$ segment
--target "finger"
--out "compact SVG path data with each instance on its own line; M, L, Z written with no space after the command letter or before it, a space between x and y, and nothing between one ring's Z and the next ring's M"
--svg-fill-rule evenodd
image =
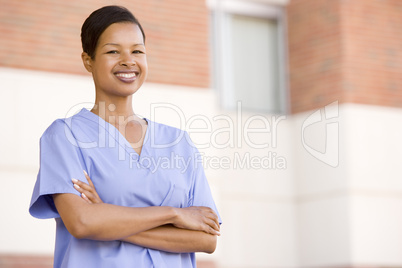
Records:
M83 182L77 184L81 185L80 190L80 192L85 194L89 200L93 203L103 203L103 202L99 196L94 188Z
M85 190L84 191L81 187L82 191L81 192L81 196L85 199L89 201L91 202L89 203L99 203L97 196L96 196L92 193Z
M219 222L218 222L214 220L209 218L205 218L204 221L204 223L208 225L209 228L213 229L215 233L213 234L218 235L219 235L220 230L220 226Z
M93 202L84 194L86 193L82 193L81 196L81 197L89 203L92 204Z
M93 196L92 202L94 203L97 203L102 202L102 201L99 196L93 183L89 176L85 170L83 170L85 176L89 184L90 188L91 189L87 188L92 194Z
M215 235L220 236L220 234L221 236L220 231L217 231L212 228L211 227L212 234Z
M203 231L209 234L214 235L220 236L220 232L219 232L215 230L209 226L208 227L207 225Z
M214 214L217 218L217 214L212 208L208 207L200 207L203 211L208 212Z
M95 192L95 191L91 186L84 182L74 179L72 179L72 180L74 184L79 186L81 188L87 191L93 193L91 192Z
M79 181L75 179L72 179L73 185L76 190L81 193L83 189L79 186Z
M195 209L199 211L203 217L207 220L205 220L210 227L219 232L220 228L219 219L215 211L212 209L208 207L200 206L199 207L193 206L195 207L190 207L191 209Z
M210 214L210 219L214 221L215 225L219 226L218 227L219 230L220 228L219 219L216 213L215 212Z
M72 179L74 188L79 192L82 194L84 194L88 199L88 195L92 201L94 198L94 194L90 191L92 191L92 188L88 185L85 183L75 179Z
M86 197L87 201L90 201L90 203L103 203L103 202L98 195L93 187L90 186L84 182L74 179L72 179L73 185L76 190ZM85 199L83 196L82 197Z
M83 195L88 198L89 195L91 197L94 195L82 187L79 186L79 183L74 183L73 185L76 190ZM94 198L90 198L92 199Z
M89 176L85 170L83 170L85 176L88 181L89 185L94 188L95 188L93 183Z
M219 219L217 213L213 210L209 208L205 208L204 211L205 212L204 215L208 218L212 220L219 226Z
M208 224L210 228L211 228L218 232L220 231L220 227L219 224L218 224L214 221L210 219L209 218L206 222L206 224Z

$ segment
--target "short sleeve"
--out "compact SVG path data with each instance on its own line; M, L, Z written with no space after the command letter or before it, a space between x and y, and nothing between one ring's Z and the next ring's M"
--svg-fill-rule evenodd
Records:
M202 156L194 145L192 143L194 155L194 163L192 177L193 183L191 192L190 197L189 206L203 206L208 207L214 210L218 216L219 220L219 224L222 224L222 220L218 211L211 192L209 184L205 175L204 169L202 163Z
M74 178L84 180L83 175L84 164L81 152L73 135L69 127L64 121L59 119L54 122L45 132L40 139L40 168L38 173L31 200L29 211L32 216L43 219L48 218L56 218L60 217L54 204L51 194L62 193L70 193L79 195L79 192L74 189L71 179Z

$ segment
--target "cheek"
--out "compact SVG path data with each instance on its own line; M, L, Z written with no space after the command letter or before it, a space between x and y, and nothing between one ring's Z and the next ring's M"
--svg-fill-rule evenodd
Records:
M94 80L96 84L103 84L108 83L108 82L110 79L109 72L110 74L110 69L105 68L105 66L101 67L98 66L97 68L93 70L92 75Z
M103 77L105 74L110 72L112 68L110 63L106 61L98 61L96 65L95 72L97 75L97 76L101 78L103 74Z
M147 60L144 56L144 58L137 62L139 63L141 68L143 72L147 72L148 71L148 67Z

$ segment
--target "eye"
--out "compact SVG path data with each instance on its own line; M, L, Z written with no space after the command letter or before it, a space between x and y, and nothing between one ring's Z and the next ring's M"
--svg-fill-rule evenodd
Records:
M116 54L119 52L115 50L110 50L112 51L109 51L105 54Z
M134 50L133 53L136 54L141 54L144 52L140 50Z

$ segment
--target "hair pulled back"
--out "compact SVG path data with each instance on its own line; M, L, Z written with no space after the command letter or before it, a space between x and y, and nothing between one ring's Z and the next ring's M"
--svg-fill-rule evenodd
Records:
M81 30L81 39L83 51L87 53L93 60L95 56L95 51L98 44L98 41L101 35L111 24L116 23L132 23L138 25L141 31L145 43L145 34L141 25L132 13L126 8L121 6L112 5L110 6L106 6L96 10L90 14L83 24Z

